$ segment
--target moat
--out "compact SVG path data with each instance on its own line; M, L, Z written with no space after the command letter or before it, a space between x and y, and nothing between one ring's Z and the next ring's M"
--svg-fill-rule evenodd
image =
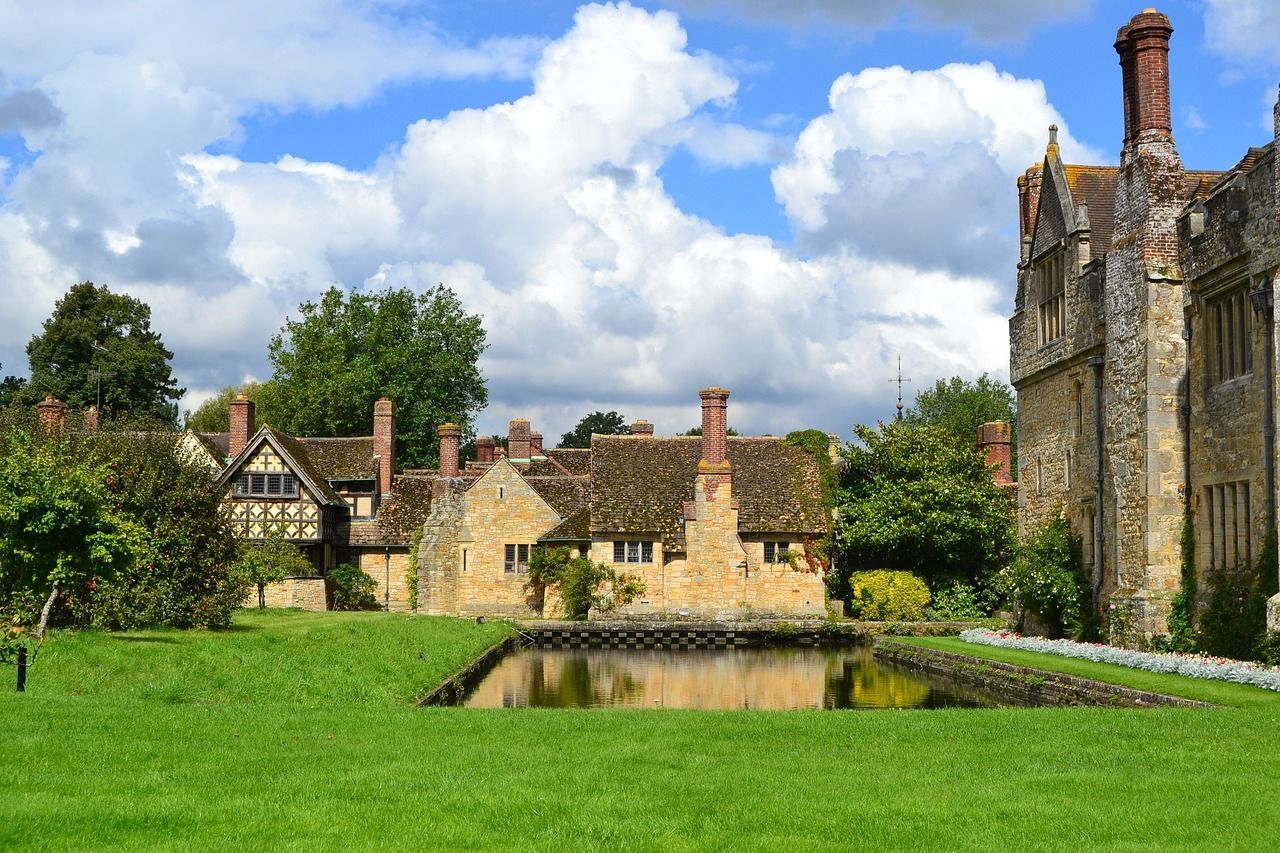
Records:
M1009 703L968 686L876 661L869 645L833 647L709 647L652 649L566 648L525 647L502 658L467 694L461 704L470 707L757 709L763 710L988 707Z

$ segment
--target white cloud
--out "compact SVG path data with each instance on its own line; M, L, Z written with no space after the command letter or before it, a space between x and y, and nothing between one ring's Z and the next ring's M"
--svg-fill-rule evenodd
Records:
M678 5L692 12L707 14L734 14L760 23L780 23L793 26L837 26L859 31L872 31L898 26L912 26L930 28L957 28L976 39L984 41L1021 40L1033 28L1082 17L1094 6L1094 0L1060 0L1054 3L1029 3L1024 0L676 0Z
M1232 64L1270 70L1280 66L1275 47L1280 40L1280 8L1271 0L1206 0L1204 22L1206 43L1209 49L1218 54Z
M206 153L209 142L234 131L248 98L356 98L318 78L253 86L234 55L225 68L203 51L186 64L148 35L131 35L126 55L51 49L49 58L27 57L66 118L39 140L44 154L17 177L0 228L0 287L6 300L33 294L15 328L28 335L82 270L108 270L110 284L146 299L194 397L263 371L265 343L288 311L332 283L365 288L448 285L484 320L491 345L483 361L493 403L480 419L481 429L502 432L509 416L525 415L551 440L596 407L654 420L660 431L680 431L697 422L696 388L717 383L734 389L730 420L744 429L776 432L809 425L846 432L855 419L892 415L891 367L900 352L915 378L1003 371L1013 251L998 224L1012 221L1013 176L1042 153L1047 123L1059 119L1038 83L999 74L989 66L950 66L929 73L877 68L841 77L831 88L831 111L809 122L792 146L770 135L723 122L738 85L718 58L690 51L677 17L621 5L583 7L566 35L546 45L531 73L532 91L516 101L415 121L400 144L366 172L288 157L266 164ZM731 235L678 207L657 175L675 145L722 166L786 160L774 173L775 189L797 229L804 256L758 235ZM92 136L105 94L117 101L118 125ZM927 238L939 247L920 255Z
M1041 81L1018 79L982 62L976 65L952 64L936 70L909 71L900 67L874 68L838 77L829 92L830 112L811 121L798 137L793 157L772 171L775 191L797 233L799 244L809 252L830 252L842 247L873 257L969 274L1002 275L1016 251L1009 206L1015 177L1043 157L1050 123L1059 125L1063 156L1070 162L1106 162L1102 155L1075 142L1062 118L1048 102Z

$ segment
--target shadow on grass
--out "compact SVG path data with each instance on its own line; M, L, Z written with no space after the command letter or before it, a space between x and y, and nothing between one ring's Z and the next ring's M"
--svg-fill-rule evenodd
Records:
M150 636L126 635L112 634L111 639L121 642L140 643L151 643L176 644L180 642L178 639L166 636Z

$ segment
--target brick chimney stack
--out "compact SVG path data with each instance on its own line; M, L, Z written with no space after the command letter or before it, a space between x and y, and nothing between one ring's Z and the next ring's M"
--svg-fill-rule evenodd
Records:
M51 395L47 395L45 399L37 405L38 418L43 429L48 433L60 433L65 430L67 414L69 407L66 403L56 399Z
M459 451L461 431L460 427L452 423L446 423L438 426L439 444L439 476L450 478L459 476Z
M228 453L233 459L243 451L251 437L256 433L256 417L255 404L244 394L237 394L229 406L229 427L230 431Z
M84 429L88 432L97 432L100 425L100 419L99 412L96 405L90 405L86 411L84 417Z
M476 462L482 464L491 464L494 460L494 450L495 444L494 439L489 435L477 437L475 441L476 453Z
M1014 481L1011 474L1012 468L1011 446L1012 436L1010 423L1000 421L996 421L983 424L977 429L977 449L984 457L988 468L994 467L993 475L998 485L1011 485Z
M531 430L529 421L523 418L517 418L509 421L508 442L508 456L511 461L528 461L531 457L531 444L530 440Z
M374 437L374 453L378 458L378 478L377 489L379 494L384 497L390 494L394 475L395 451L395 427L394 408L392 402L385 396L375 402L373 415Z
M1152 8L1143 10L1118 32L1115 47L1120 59L1123 80L1125 131L1124 151L1129 152L1146 141L1172 141L1170 94L1168 59L1169 43L1173 30L1166 16Z
M702 418L702 455L699 465L699 471L729 471L731 467L727 459L727 400L730 394L728 390L717 387L710 387L700 391Z
M1020 207L1020 240L1028 242L1034 229L1042 183L1042 165L1036 165L1027 169L1024 174L1017 179Z
M645 419L637 419L630 427L630 434L636 436L652 437L654 434L654 425Z
M543 437L541 433L536 431L530 433L531 458L546 458L543 448Z

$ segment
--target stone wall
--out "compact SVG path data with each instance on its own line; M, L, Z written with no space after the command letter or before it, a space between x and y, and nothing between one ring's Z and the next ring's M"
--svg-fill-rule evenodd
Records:
M312 611L327 611L327 596L324 577L290 577L281 582L269 584L265 587L264 594L266 606L270 608L296 608ZM258 594L255 586L250 592L242 606L255 609L258 605Z
M387 551L383 549L362 549L358 556L358 565L375 583L374 597L381 608L384 604L389 573L390 611L405 612L411 610L407 580L407 572L409 557L409 549L402 547L391 547L388 561Z

